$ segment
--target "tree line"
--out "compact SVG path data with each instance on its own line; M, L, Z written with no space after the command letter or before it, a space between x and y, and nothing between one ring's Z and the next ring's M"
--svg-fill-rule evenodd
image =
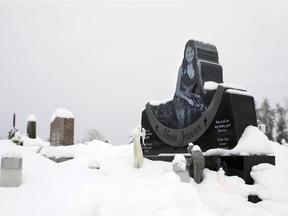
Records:
M287 142L288 140L287 122L288 122L287 114L288 110L288 104L286 100L286 106L283 107L282 105L278 103L273 107L271 106L269 101L268 98L264 98L262 102L257 106L256 104L256 113L259 125L260 124L265 124L266 126L266 134L269 140L275 141L280 143L283 144Z

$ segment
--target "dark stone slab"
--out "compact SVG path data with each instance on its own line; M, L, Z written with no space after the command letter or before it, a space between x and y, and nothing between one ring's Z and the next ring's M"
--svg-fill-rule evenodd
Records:
M263 155L259 156L253 155L251 156L205 156L206 166L208 169L216 171L222 166L227 176L232 176L236 175L244 180L246 184L253 184L254 182L250 175L253 166L263 163L268 163L274 165L275 165L275 156L269 156Z
M198 60L202 60L209 61L216 63L219 61L218 54L216 46L215 46L211 44L206 43L199 41L195 41L194 39L196 50L197 48L197 56Z
M212 81L218 83L223 83L223 70L221 65L216 63L200 60L198 61L199 67L199 71L201 71L201 75L203 82L204 83L208 81Z
M32 138L36 138L36 122L34 121L28 121L27 126L27 135L28 137L34 139Z

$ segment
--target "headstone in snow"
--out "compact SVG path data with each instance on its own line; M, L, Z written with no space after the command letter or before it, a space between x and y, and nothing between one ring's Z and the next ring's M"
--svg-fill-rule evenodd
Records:
M222 67L218 61L218 53L216 47L212 45L194 40L196 58L198 70L204 84L205 94L197 95L197 90L188 93L194 95L199 98L200 96L206 107L205 111L193 121L189 118L194 118L194 113L193 109L197 110L197 107L190 106L189 103L182 100L175 100L180 97L175 94L172 100L164 103L147 103L145 109L142 113L141 125L146 129L145 145L142 145L143 153L144 157L154 160L161 160L172 161L175 154L182 153L186 153L186 148L189 143L193 143L200 146L201 150L204 152L210 149L216 148L231 149L235 147L246 127L250 125L257 126L254 98L246 92L245 88L240 86L223 84ZM180 126L177 121L179 115L183 116L185 121L184 126ZM192 82L185 82L181 80L184 89L192 89L184 86ZM192 88L194 89L200 86L199 82ZM182 67L184 66L185 57L184 55ZM194 101L197 101L194 96Z
M190 153L191 153L191 156L189 160L188 161L189 174L194 180L198 185L200 182L201 184L203 171L205 167L205 159L203 154L199 146L195 145L194 145Z
M33 139L36 138L36 117L33 115L29 115L27 118L27 135L28 137Z
M0 185L2 187L16 187L21 185L22 179L22 157L8 156L2 156L1 161L1 166Z
M74 142L74 118L73 113L65 109L60 108L56 110L53 114L51 118L50 131L50 143L52 146L65 145L72 145Z

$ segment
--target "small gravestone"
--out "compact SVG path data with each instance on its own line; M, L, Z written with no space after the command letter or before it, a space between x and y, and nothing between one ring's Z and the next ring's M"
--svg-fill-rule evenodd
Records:
M189 173L190 177L193 177L194 180L198 185L200 182L201 184L203 171L205 167L205 159L201 150L199 146L195 145L190 149L188 147L188 151L190 150L191 156L188 163Z
M61 108L56 110L53 114L51 118L50 131L50 143L52 146L65 145L72 145L74 142L74 118L73 113L65 109Z
M33 115L29 115L27 118L27 135L28 137L33 139L36 138L36 117Z
M22 179L22 157L20 156L2 156L1 161L1 168L0 183L1 187L16 187L21 185Z

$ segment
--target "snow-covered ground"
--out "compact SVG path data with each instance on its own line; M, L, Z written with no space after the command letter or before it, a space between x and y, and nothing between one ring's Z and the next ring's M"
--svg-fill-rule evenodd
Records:
M134 169L133 164L133 144L116 146L99 141L94 141L83 144L77 144L67 147L51 147L44 143L41 150L35 144L35 140L31 140L27 137L24 141L25 146L17 146L8 140L0 140L0 155L4 156L8 154L22 155L23 161L22 183L20 187L8 188L0 187L0 215L7 216L52 216L127 216L131 215L144 216L176 216L218 215L241 216L245 215L262 216L288 216L288 147L266 140L266 146L276 155L276 166L265 164L254 166L251 174L255 182L255 185L246 185L242 179L235 176L231 177L225 177L222 183L218 180L218 173L207 169L204 170L204 178L201 184L197 184L191 179L190 183L181 183L179 176L172 171L172 163L144 159L144 166L140 169ZM255 129L250 129L248 138L242 138L243 148L249 141L250 136L251 146L259 140L265 140L259 132L250 133ZM54 157L74 157L74 159L59 163L55 163L42 155ZM263 201L256 204L247 201L250 194L257 194ZM100 165L100 169L95 169L95 163ZM261 144L258 148L264 148ZM38 144L42 142L40 138Z

